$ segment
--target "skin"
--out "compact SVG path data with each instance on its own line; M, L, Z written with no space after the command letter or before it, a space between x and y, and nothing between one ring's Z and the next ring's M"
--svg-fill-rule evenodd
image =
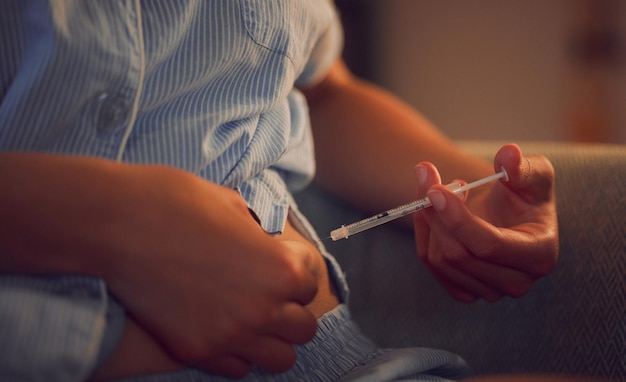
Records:
M182 369L187 366L179 362L140 325L130 316L126 322L123 338L112 357L91 376L91 381L103 381L123 377L134 376L143 374L169 372ZM318 265L323 271L319 273L318 283L319 287L317 295L306 307L317 318L337 306L338 302L336 293L328 277L323 261ZM305 250L315 254L315 259L323 259L315 247L310 243L287 222L284 232L274 239L294 248L294 250ZM276 371L283 371L289 368L282 365L277 365ZM134 362L129 362L130 358Z
M415 215L413 221L419 256L448 292L461 301L472 301L478 298L495 301L505 296L520 297L532 287L534 281L550 272L556 264L558 256L558 229L554 188L554 168L544 156L523 156L519 147L512 145L503 146L496 155L492 165L465 153L444 136L424 117L389 93L352 76L340 61L317 88L305 91L311 106L318 167L317 181L349 202L373 213L426 196L442 202ZM454 179L472 181L500 171L503 165L511 180L493 183L471 191L463 202L441 184L442 173L447 183ZM390 154L376 155L380 150Z
M552 185L554 174L552 167L544 157L522 157L520 149L514 145L506 145L496 154L494 168L498 171L502 167L508 172L509 180L495 183L466 203L443 186L436 168L430 163L420 163L416 168L418 183L418 195L430 197L434 208L422 211L413 218L418 253L425 264L449 293L461 301L470 302L480 298L490 301L496 301L506 296L521 297L531 288L535 280L548 274L556 264L558 248L554 239L557 235L557 228L554 191ZM496 222L495 226L488 222Z
M2 272L35 274L78 273L104 278L111 291L128 309L126 332L113 357L92 375L96 379L173 370L185 365L232 377L243 377L254 363L275 373L289 369L295 361L294 345L308 342L316 331L316 318L337 305L321 255L288 225L283 235L274 238L261 231L238 193L170 167L120 164L100 159L19 153L0 153L0 177L7 186L0 189L0 270ZM465 203L441 187L438 171L450 179L477 179L493 173L491 165L460 150L421 115L388 92L353 77L340 61L315 88L302 89L309 103L316 146L317 182L365 210L378 211L427 195L436 200L440 193L446 206L417 215L414 222L419 256L451 294L464 302L483 297L491 301L506 295L520 296L530 288L534 280L553 269L559 251L553 189L554 173L544 157L523 157L516 146L506 146L496 155L495 166L504 165L512 179L506 184L497 183L470 194ZM384 149L394 155L374 155ZM492 277L501 270L507 277Z
M0 230L0 253L12 255L0 255L0 272L8 273L45 274L57 273L82 274L103 278L110 290L127 308L129 316L158 342L178 362L231 376L243 376L254 362L271 371L283 371L296 361L293 345L310 341L316 330L316 317L306 306L314 300L320 284L327 278L323 261L307 246L276 240L265 233L251 216L239 194L179 170L162 166L138 166L121 164L98 159L40 154L2 153L0 157L0 178L8 180L0 191Z

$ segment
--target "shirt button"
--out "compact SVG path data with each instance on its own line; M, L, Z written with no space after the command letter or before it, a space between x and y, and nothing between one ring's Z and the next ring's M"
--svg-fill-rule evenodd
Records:
M101 133L110 133L118 129L122 122L126 120L128 112L124 98L107 92L104 92L96 96L95 101L95 115L94 120L97 131Z

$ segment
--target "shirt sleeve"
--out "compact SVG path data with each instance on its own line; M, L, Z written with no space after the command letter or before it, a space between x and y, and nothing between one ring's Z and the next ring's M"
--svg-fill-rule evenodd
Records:
M329 69L336 60L340 58L343 47L344 40L343 31L338 13L334 5L329 5L333 15L329 18L330 22L325 30L321 35L311 52L309 59L302 72L298 77L295 83L297 87L305 88L314 86L322 80Z
M120 339L123 332L124 311L112 301L102 280L80 276L59 276L39 277L17 276L1 276L0 281L0 348L4 349L0 361L0 380L25 381L83 381L102 359L107 356ZM107 344L108 349L103 349L103 344Z

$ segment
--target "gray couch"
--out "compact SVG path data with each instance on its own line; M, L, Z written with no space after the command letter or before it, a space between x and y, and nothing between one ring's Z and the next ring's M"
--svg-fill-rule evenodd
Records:
M329 242L327 246L343 266L352 290L351 301L352 313L365 331L382 347L415 346L443 348L460 354L470 363L476 375L508 373L552 373L626 380L626 145L586 145L562 143L521 142L524 153L542 153L552 160L557 172L556 190L557 194L561 251L558 266L549 276L539 280L527 295L519 299L508 298L492 304L483 301L471 304L459 303L448 296L421 264L415 254L412 234L391 225L386 225L335 243ZM364 214L331 197L314 185L296 197L301 209L308 215L322 237L337 226L364 218ZM462 147L490 160L500 146L500 142L461 142Z

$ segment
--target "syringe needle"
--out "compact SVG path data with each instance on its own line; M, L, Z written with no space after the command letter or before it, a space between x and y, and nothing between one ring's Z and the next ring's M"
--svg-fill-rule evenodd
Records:
M330 232L330 238L334 241L346 238L357 233L364 231L397 219L401 217L429 207L432 205L428 197L394 208L362 220L348 225L344 225ZM501 172L497 173L475 181L462 186L458 183L451 183L446 186L454 192L459 193L475 188L495 180L503 178L508 182L508 175L503 167Z

